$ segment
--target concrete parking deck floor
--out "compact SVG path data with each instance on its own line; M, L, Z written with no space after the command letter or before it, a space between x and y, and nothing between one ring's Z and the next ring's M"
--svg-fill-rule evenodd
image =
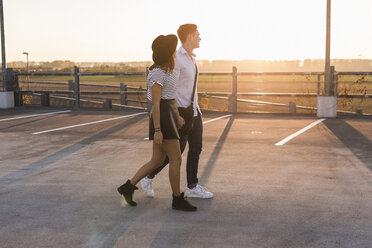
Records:
M190 199L198 208L198 212L188 213L171 210L171 192L168 179L168 171L164 170L154 181L155 198L148 198L140 189L134 194L138 207L128 207L115 189L133 174L151 155L151 142L143 139L147 137L148 116L144 114L40 134L32 134L37 132L138 113L131 111L78 111L3 121L4 119L62 110L21 108L14 111L0 111L0 247L341 247L372 247L372 119L327 119L281 146L274 146L277 142L316 121L316 117L302 117L259 115L236 115L204 124L204 140L199 171L200 183L215 194L214 199ZM181 187L185 187L185 153L181 173ZM204 121L218 117L223 114L204 113Z

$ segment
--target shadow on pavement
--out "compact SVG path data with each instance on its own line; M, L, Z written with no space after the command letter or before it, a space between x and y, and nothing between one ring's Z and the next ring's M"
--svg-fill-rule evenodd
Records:
M343 120L341 119L330 119L323 122L347 148L361 161L372 171L372 157L371 153L372 149L372 142L365 136L357 130Z
M133 125L148 116L139 115L125 121L113 127L109 128L94 135L78 142L59 151L40 160L30 164L18 170L8 174L0 178L0 186L3 187L7 186L35 173L52 164L57 161L61 160L70 155L92 143L109 135L129 126Z
M47 116L47 117L36 119L28 121L13 125L5 127L6 128L0 128L0 131L4 131L10 129L24 125L26 125L32 123L33 123L47 119L50 119L57 116Z
M203 185L207 183L210 175L212 171L223 146L229 132L234 121L235 117L231 116L229 120L224 129L209 159L206 165L205 166L203 173L200 178L200 183L201 181Z
M204 222L207 217L198 212L194 213L189 213L177 212L173 211L164 222L163 226L160 229L150 246L154 248L160 247L164 247L164 243L167 244L174 244L175 247L181 247L185 245L190 236L194 226ZM200 181L203 185L206 184L211 174L215 164L223 146L228 134L234 121L234 117L231 117L227 123L220 137L217 142L213 151L204 169L203 173L200 178ZM199 209L199 211L207 211L213 199L192 199L191 203L195 204ZM190 232L185 232L184 230L188 230ZM181 226L180 223L184 223Z

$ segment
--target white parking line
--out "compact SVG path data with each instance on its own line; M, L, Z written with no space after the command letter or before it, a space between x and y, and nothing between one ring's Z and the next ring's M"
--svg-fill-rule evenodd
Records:
M203 122L203 124L206 124L217 120L225 118L230 117L233 115L229 114L227 115L226 115L219 117L206 121Z
M321 119L319 120L318 120L314 122L302 129L291 135L286 138L275 144L275 146L281 146L288 142L290 140L304 132L318 124L322 122L327 119Z
M229 114L227 115L226 115L219 117L206 121L203 122L203 125L217 120L229 117L233 116L231 115L233 114ZM144 138L144 140L149 140L149 137L145 137L147 138Z
M65 113L71 112L71 110L65 110L67 111L62 111L54 112L46 113L31 115L27 116L13 117L14 118L1 119L0 122L5 121L15 120L20 119L29 118L41 116L48 115L56 114Z
M128 115L112 118L102 120L91 122L80 124L64 127L53 129L37 132L31 133L34 134L40 134L57 131L67 129L78 127L95 124L104 122L116 120L120 119L134 116L143 114L147 114L147 112L141 112L139 113Z

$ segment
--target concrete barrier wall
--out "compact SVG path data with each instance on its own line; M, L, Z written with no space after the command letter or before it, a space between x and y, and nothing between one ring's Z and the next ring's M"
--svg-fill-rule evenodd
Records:
M317 115L318 117L335 118L337 115L337 97L333 96L318 96L317 99Z
M14 92L12 91L3 91L5 92L0 92L0 109L5 109L14 108Z

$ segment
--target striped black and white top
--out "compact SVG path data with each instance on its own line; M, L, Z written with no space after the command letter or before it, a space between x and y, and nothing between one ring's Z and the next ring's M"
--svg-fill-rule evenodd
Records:
M154 68L149 72L147 80L147 98L152 101L151 93L151 89L154 83L156 83L162 86L161 95L161 99L175 99L176 97L176 78L173 72L166 72L160 68Z

